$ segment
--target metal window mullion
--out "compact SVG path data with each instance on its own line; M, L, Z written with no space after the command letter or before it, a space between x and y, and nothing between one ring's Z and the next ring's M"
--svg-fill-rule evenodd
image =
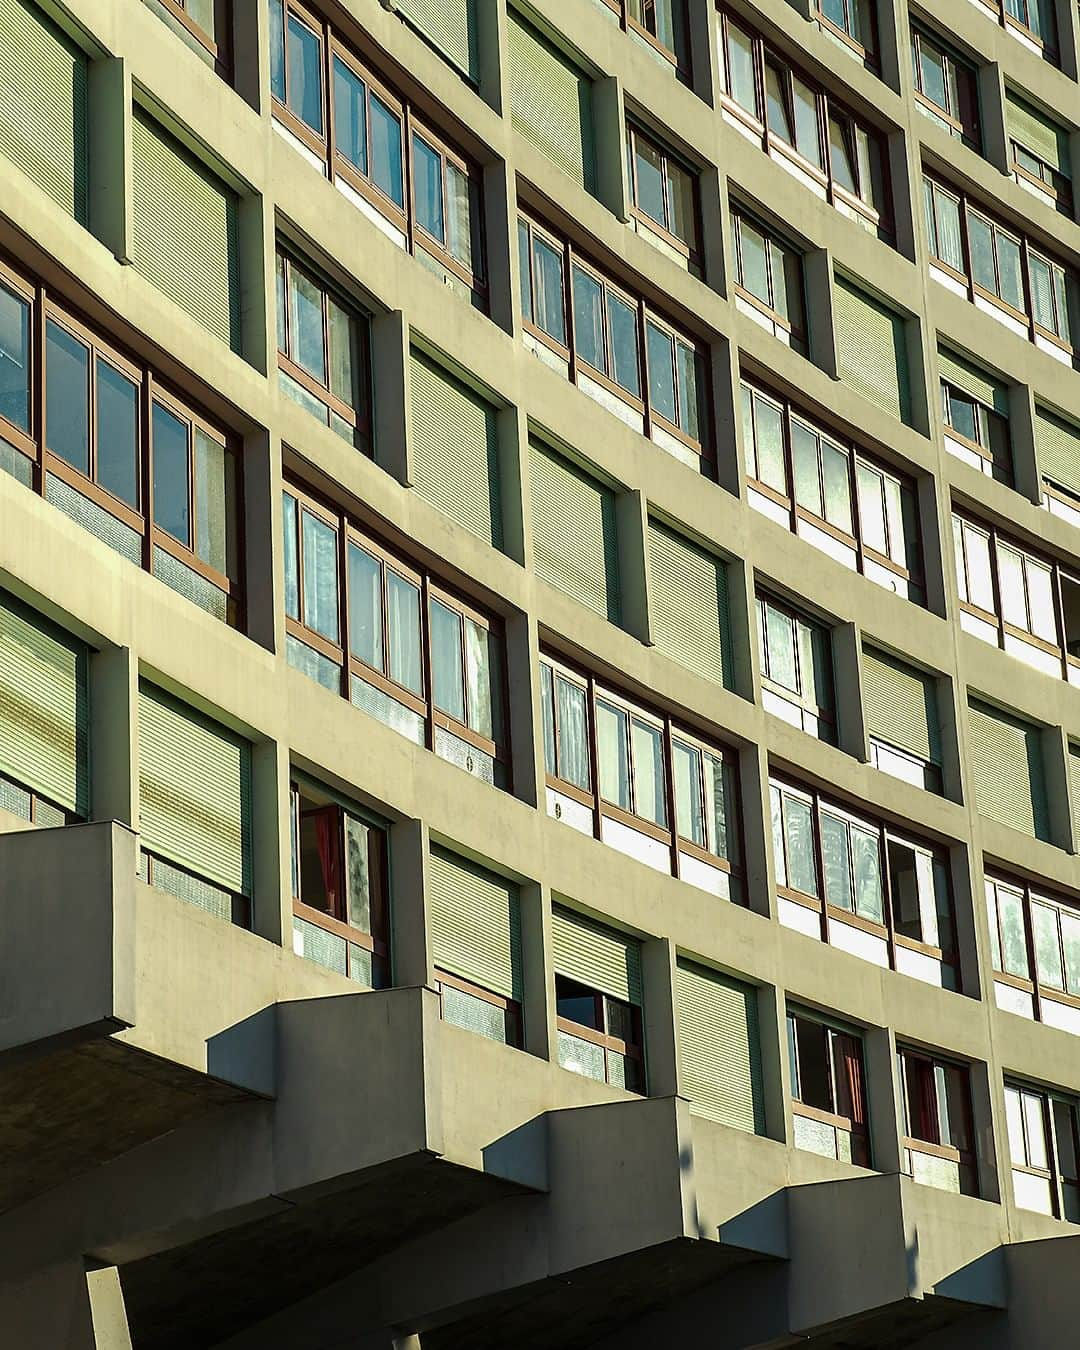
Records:
M342 661L339 679L343 696L351 701L351 644L349 628L349 599L348 532L346 519L342 516L338 521L337 562L339 573L338 588L338 639L342 652ZM342 873L344 886L344 850L342 846Z
M1033 1009L1035 1020L1042 1022L1043 1017L1041 983L1039 977L1034 935L1034 924L1031 888L1026 882L1023 887L1022 911L1025 934L1025 944L1033 996Z
M434 730L434 688L430 612L431 599L428 573L424 570L421 579L422 616L421 621L422 655L427 710L425 717L425 743L427 749L434 750L435 743Z
M141 439L140 454L141 468L144 479L144 494L141 500L146 526L141 543L142 563L144 570L152 571L153 537L155 526L155 504L153 462L153 419L155 379L152 370L148 367L144 376L145 405L141 412Z
M1029 338L1031 342L1036 342L1034 306L1031 285L1031 257L1028 238L1026 234L1020 234L1019 239L1022 263L1022 289L1028 321ZM1056 317L1056 306L1055 302L1052 269L1048 266L1048 270L1051 274L1050 279L1051 303Z
M988 532L988 539L991 564L991 575L992 589L998 628L998 645L1003 651L1005 647L1005 625L999 576L997 533L996 526L990 525Z
M671 834L670 853L672 876L680 877L680 852L678 844L679 837L675 793L674 760L672 738L672 724L670 715L665 714L663 739L665 780L664 793L668 819L668 826ZM702 806L704 807L703 784L702 786ZM699 751L699 763L701 758Z
M406 207L406 234L409 254L415 254L415 225L416 215L415 192L415 173L414 169L412 115L411 104L403 103L401 114L401 133L403 141L403 195Z
M811 795L811 836L817 885L819 892L820 912L819 916L822 942L829 946L828 909L828 901L820 823L820 816L822 805L820 795L814 791Z
M887 949L890 969L896 970L896 929L892 890L892 882L888 848L888 833L884 825L878 824L878 845L881 864L883 908L887 933ZM920 916L920 939L923 939L921 920ZM918 896L917 878L918 874L916 868L916 891Z
M599 755L596 707L597 692L595 679L591 674L588 678L588 718L589 748L594 791L594 835L599 840L602 835L602 803L599 766Z
M573 279L574 255L571 243L567 239L564 243L564 274L563 283L564 293L565 327L568 340L569 354L569 367L568 374L571 382L576 382L578 367L576 336L576 317L573 300Z

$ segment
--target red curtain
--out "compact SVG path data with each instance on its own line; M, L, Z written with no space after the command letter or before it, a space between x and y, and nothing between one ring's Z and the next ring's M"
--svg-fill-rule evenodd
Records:
M838 1081L836 1085L837 1098L843 1105L842 1114L848 1115L855 1127L864 1126L866 1122L861 1046L855 1038L844 1034L836 1034L834 1046Z
M315 818L317 845L328 914L342 919L342 874L340 813L337 807L331 806L318 811Z
M940 1132L934 1070L930 1064L918 1063L918 1138L931 1143L949 1142L939 1139Z

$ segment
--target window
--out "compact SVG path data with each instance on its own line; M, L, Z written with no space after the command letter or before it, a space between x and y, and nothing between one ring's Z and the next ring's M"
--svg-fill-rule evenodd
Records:
M782 241L769 230L737 211L733 211L731 219L735 246L736 292L745 312L754 317L783 342L805 355L808 351L804 304L802 257L792 246Z
M633 122L627 123L628 177L631 199L631 215L637 224L644 227L647 234L660 239L695 268L700 268L698 185L697 172Z
M195 51L214 63L219 73L228 78L230 72L228 42L229 36L230 10L229 0L157 0L165 14L173 20L173 25Z
M302 141L320 151L325 141L325 95L323 85L323 24L293 0L270 0L271 92L279 107L279 114Z
M961 358L939 349L939 366L947 449L973 467L1011 485L1013 480L1009 420L1009 398L1007 386Z
M969 1075L967 1067L906 1047L899 1047L897 1055L904 1122L903 1168L915 1181L944 1190L971 1195L979 1195L971 1110Z
M871 765L914 786L937 793L942 791L942 751L936 675L913 666L880 648L864 642L861 653L864 724L868 739Z
M981 0L981 2L1004 28L1054 64L1058 63L1058 45L1056 19L1054 13L1054 0Z
M952 903L945 854L804 788L774 777L770 783L771 820L779 918L785 925L878 964L946 988L956 989L959 983Z
M974 67L954 54L950 48L927 30L913 24L911 37L917 108L932 120L977 150L981 149L976 71Z
M1070 134L1066 127L1047 116L1010 89L1006 88L1005 97L1006 128L1009 142L1010 162L1014 179L1021 185L1066 214L1071 216L1073 203L1071 173Z
M876 17L874 0L817 0L817 11L822 27L846 40L847 44L873 64L875 60L876 46Z
M279 378L282 390L344 438L368 452L371 432L368 380L367 322L312 272L279 246L276 255L278 352Z
M1035 442L1038 466L1043 488L1043 506L1051 513L1080 526L1080 428L1070 419L1037 403L1035 410Z
M876 462L849 441L826 431L780 396L771 395L744 380L741 384L741 401L751 505L850 568L859 571L877 583L920 604L924 602L915 487L907 477Z
M831 645L828 629L781 602L758 593L757 607L763 700L765 708L819 739L835 743L836 734Z
M546 654L540 666L548 808L556 817L661 869L730 900L742 899L735 757L731 751L714 747Z
M1004 1088L1014 1199L1018 1207L1074 1222L1080 1221L1080 1135L1078 1131L1077 1102L1069 1096L1053 1091L1044 1091L1006 1078Z
M431 575L397 557L343 516L295 488L286 487L283 500L287 640L290 663L408 737L499 787L508 786L509 752L505 728L502 628L497 621L440 586Z
M527 343L539 356L562 371L592 397L675 456L696 466L709 450L705 348L577 253L576 248L522 214L518 218L518 238L522 313Z
M789 1008L787 1015L788 1044L795 1147L863 1167L870 1166L867 1101L861 1037Z
M641 36L661 55L673 64L681 77L688 80L690 73L690 51L685 0L603 0L620 18L624 28Z
M333 793L306 779L291 784L291 865L294 951L349 978L375 989L389 984L389 920L387 838L385 825L370 820L360 809L344 805Z
M1080 907L1019 881L1012 881L987 874L985 888L997 1006L1080 1035Z

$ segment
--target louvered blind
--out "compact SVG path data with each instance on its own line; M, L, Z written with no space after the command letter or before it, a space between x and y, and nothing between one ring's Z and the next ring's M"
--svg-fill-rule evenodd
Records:
M84 223L87 209L87 56L30 0L0 0L0 151L70 214Z
M535 570L538 575L613 623L621 622L616 520L616 494L556 453L535 442L530 443L531 489Z
M1070 742L1068 765L1069 783L1074 849L1080 853L1080 745Z
M433 845L429 857L429 917L434 965L497 994L520 1002L522 995L522 966L519 899L517 885L457 855Z
M651 587L650 610L653 640L659 650L697 673L730 687L732 667L726 566L723 562L654 519L648 521Z
M642 1000L641 959L640 942L561 907L554 907L552 913L552 947L555 972L622 1001L641 1006Z
M131 258L136 269L207 329L238 351L239 345L239 292L236 194L140 108L133 109L132 140L133 241Z
M1035 419L1035 438L1039 469L1042 476L1080 496L1080 428L1036 406Z
M837 274L834 279L834 325L839 377L857 393L889 414L907 424L911 417L909 371L907 357L905 320L899 314L876 301Z
M88 737L88 651L83 644L9 597L0 597L0 772L81 817L89 812Z
M233 892L251 895L251 747L248 741L143 680L139 692L139 768L141 840L144 848Z
M1066 177L1071 177L1071 165L1068 134L1066 130L1007 89L1006 94L1006 121L1009 137L1033 155Z
M421 495L464 527L499 549L503 546L496 413L494 407L415 347L410 361L412 467L414 487Z
M863 691L866 728L871 736L935 764L941 761L936 692L933 678L876 649L863 647Z
M399 9L438 49L449 61L475 82L479 77L478 45L475 15L475 0L399 0Z
M1040 728L971 699L969 706L971 753L969 770L977 809L985 816L1046 841L1050 840L1048 812Z
M756 991L751 987L680 960L676 972L676 997L680 1090L688 1097L694 1111L720 1123L759 1134L764 1131L763 1091Z
M1008 387L958 355L939 347L938 354L939 368L941 377L1004 417L1009 416Z
M508 23L508 52L511 116L513 126L540 151L591 193L595 190L595 156L592 105L592 87L590 77L535 29L511 10Z

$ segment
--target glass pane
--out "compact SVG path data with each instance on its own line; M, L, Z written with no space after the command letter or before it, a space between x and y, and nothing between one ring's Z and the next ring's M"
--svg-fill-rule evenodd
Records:
M765 67L766 116L770 131L786 143L794 144L794 129L789 114L787 102L785 95L786 73L778 68L772 61L767 61Z
M562 1067L579 1074L602 1082L606 1081L604 1048L559 1030L558 1035L558 1050L559 1062Z
M756 100L753 49L752 39L734 24L727 23L726 62L730 95L739 105L752 114L756 116Z
M336 148L358 171L366 176L368 172L367 137L366 87L354 72L335 55L333 64L334 102L334 139Z
M848 453L823 438L821 444L825 507L825 519L831 524L849 534L853 533L852 511Z
M1034 1093L1022 1092L1021 1096L1029 1165L1035 1168L1047 1168L1049 1164L1048 1145L1046 1135L1044 1107L1043 1099Z
M560 777L584 790L589 790L591 786L586 705L586 691L570 681L558 676L557 690L559 729L558 760L558 772Z
M819 439L816 433L797 419L791 418L792 453L796 502L805 509L823 519L823 506L819 474Z
M446 244L449 254L465 267L473 268L473 254L471 220L472 216L472 185L468 176L456 165L446 160L445 166L447 207L446 232Z
M191 529L189 491L189 425L155 402L152 417L152 462L154 523L186 546L191 548Z
M1023 559L1018 552L1000 543L998 549L998 574L1002 616L1005 621L1025 630L1029 629L1027 604L1024 583Z
M480 734L489 738L494 738L493 710L501 692L495 687L490 652L491 637L487 629L466 616L464 620L465 641L468 725Z
M1030 976L1023 915L1023 904L1021 895L1010 888L998 886L997 893L1003 964L1006 973L1025 978Z
M389 657L389 675L394 681L418 695L423 691L421 651L421 603L419 587L402 577L392 569L387 568L387 614Z
M955 271L961 273L965 272L961 237L960 206L957 200L935 189L934 195L936 222L937 248L937 256ZM972 237L973 259L975 245ZM992 288L992 282L987 282L988 287Z
M1057 913L1055 909L1038 903L1032 903L1033 939L1038 980L1043 985L1056 990L1064 990L1064 984L1059 937Z
M459 614L433 598L431 604L431 649L433 692L435 705L462 724L465 720L465 700L461 620Z
M557 773L555 738L554 692L554 672L550 666L540 663L540 674L544 742L545 773L554 777Z
M555 978L556 1016L597 1031L604 1031L602 1006L595 990L556 972Z
M991 613L996 611L994 599L989 539L985 534L964 524L962 528L967 569L967 580L970 602Z
M1052 574L1049 568L1028 558L1025 565L1030 623L1030 630L1037 636L1049 642L1056 643L1057 639Z
M979 442L979 431L977 419L977 406L972 399L954 386L944 384L943 389L947 424L960 435L971 441Z
M196 554L202 561L224 574L229 571L229 552L231 545L232 519L230 513L232 501L227 474L228 455L224 446L200 428L195 427L195 466Z
M48 449L85 474L89 476L89 385L90 377L89 348L50 320L46 324L46 421Z
M918 69L921 93L944 111L949 111L949 103L946 92L946 64L944 55L932 46L924 37L920 35L919 42L920 63Z
M534 315L530 261L530 235L528 227L524 221L518 218L518 255L520 299L522 314L526 320L533 321Z
M663 754L663 738L660 729L633 719L631 731L636 815L662 826L667 824Z
M606 374L607 370L603 318L603 289L599 281L575 265L573 269L573 297L575 342L578 356L594 368Z
M636 206L660 226L668 226L665 207L663 157L660 151L636 131L633 136L634 160L636 179Z
M289 265L289 299L290 349L288 354L322 384L326 385L327 377L323 322L323 291L295 265Z
M1051 332L1055 331L1052 278L1049 266L1041 259L1035 256L1030 256L1029 263L1033 316L1037 323Z
M613 376L620 386L636 397L641 397L638 353L638 327L636 310L608 291L608 316L614 365Z
M326 638L336 642L339 634L338 580L337 567L337 532L319 518L304 509L301 517L303 572L303 620L307 626Z
M771 304L771 295L769 290L765 240L760 232L741 218L738 223L739 259L739 281L746 290L767 305Z
M349 635L352 654L376 669L384 671L382 595L382 569L380 560L350 541L348 550L349 562Z
M754 422L753 429L757 461L757 475L760 480L781 493L787 494L787 478L784 460L783 433L783 412L769 401L754 396L753 401Z
M680 164L668 158L668 229L690 247L695 246L697 237L695 201L695 176Z
M1070 1103L1057 1099L1052 1099L1051 1106L1054 1121L1056 1158L1060 1175L1065 1179L1075 1180L1079 1176L1074 1121L1074 1108Z
M672 337L648 320L646 326L650 402L652 410L673 424L676 423L675 384L673 361L673 342Z
M277 251L275 255L277 343L279 351L288 354L288 331L285 268L285 261L281 252Z
M533 242L533 271L535 314L535 323L540 329L562 345L566 346L566 334L563 275L563 255L545 241L535 236Z
M623 710L602 700L596 700L596 728L598 748L599 782L600 795L606 800L630 811L630 799L627 731L627 716Z
M360 365L357 321L353 314L341 305L332 297L328 297L329 342L330 358L330 388L333 394L349 407L357 408L359 401L359 377Z
M414 133L412 138L414 183L413 187L416 218L420 226L440 244L445 241L445 230L443 208L442 157L420 137Z
M768 675L771 680L794 693L798 693L800 689L795 647L794 624L793 619L766 601L764 605L766 660Z
M793 74L791 80L795 121L796 147L800 153L820 170L822 166L822 155L818 129L817 98L813 90Z
M782 791L776 785L770 785L770 808L775 871L777 884L784 887L788 884L785 851L784 822L784 803Z
M1060 916L1067 991L1074 995L1080 995L1080 917L1070 912L1062 910Z
M320 136L323 130L323 111L321 43L317 35L294 15L288 16L288 41L287 46L288 68L288 106L295 115Z
M1019 242L997 231L997 251L1000 282L1000 297L1015 309L1025 312L1021 263L1021 252Z
M373 867L371 834L376 833L365 823L345 812L344 816L347 922L369 934L372 930L372 901Z
M707 844L703 811L701 776L701 752L678 740L673 740L673 770L678 835L703 847Z
M404 206L403 174L402 167L402 132L400 117L376 95L372 93L369 104L369 115L371 127L371 178L374 184L394 203L402 210Z
M298 506L296 499L285 492L282 499L283 509L283 532L286 614L290 617L299 620L299 575L297 541L298 522L297 518Z
M991 227L984 219L970 212L968 219L968 232L973 280L981 287L993 294L997 294L997 282L994 258L993 235Z
M856 911L865 918L881 924L884 920L879 839L876 834L853 826L851 833L852 852L855 887Z
M883 495L883 475L861 461L856 467L856 475L861 535L864 544L885 556L889 556Z
M738 837L734 819L735 801L734 771L731 766L717 756L705 752L703 759L705 790L705 809L708 814L709 837L705 844L714 854L734 864L738 862Z
M1024 1137L1023 1116L1020 1093L1016 1088L1006 1085L1005 1094L1006 1117L1011 1160L1014 1164L1027 1165L1027 1157Z
M853 194L857 194L857 179L848 132L850 127L835 116L829 117L829 135L831 168L833 179L840 187Z
M486 1000L447 985L442 985L442 1013L444 1020L451 1024L474 1032L490 1040L503 1044L507 1043L507 1015L504 1009Z
M847 822L826 811L821 811L819 819L820 824L826 900L831 904L850 912L854 907L854 897L850 869L850 843Z
M784 821L787 849L788 885L794 889L813 896L818 896L817 872L814 854L812 817L810 805L802 799L784 795Z
M24 300L0 284L0 415L24 431L29 431L29 415L30 305Z
M97 481L105 488L135 508L138 504L138 472L137 461L138 439L138 388L134 383L99 357L97 363Z
M285 95L285 69L283 0L270 0L270 66L272 95L284 103Z
M699 366L700 362L697 350L678 339L675 344L678 385L678 424L686 435L696 441L701 439L700 422L701 418Z

